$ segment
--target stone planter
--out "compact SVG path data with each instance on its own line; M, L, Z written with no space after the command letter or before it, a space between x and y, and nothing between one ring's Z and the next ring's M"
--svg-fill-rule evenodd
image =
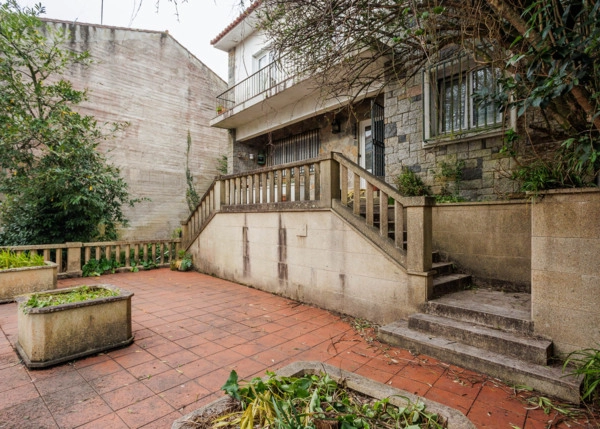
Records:
M25 303L28 299L28 295L18 296L18 339L16 347L27 368L43 368L111 349L126 346L133 342L131 319L131 299L133 293L107 285L98 285L93 288L102 288L120 291L120 296L101 298L80 302L40 308L26 308ZM69 288L47 292L53 294L68 292L77 288Z
M307 374L316 374L326 373L339 384L345 384L348 388L360 393L377 399L390 398L390 403L397 406L403 406L407 403L402 397L407 398L412 402L420 401L424 403L427 411L438 414L446 420L448 429L475 429L475 425L459 411L439 403L415 395L410 393L347 371L319 362L304 362L300 361L286 366L276 372L277 376L292 377L300 377ZM191 429L199 426L192 423L195 419L205 417L215 417L231 410L231 399L228 395L223 397L204 406L176 420L172 425L171 429Z
M0 270L0 303L2 303L14 301L16 296L23 294L55 289L57 284L57 264L50 262L45 262L45 266L33 267L28 267Z

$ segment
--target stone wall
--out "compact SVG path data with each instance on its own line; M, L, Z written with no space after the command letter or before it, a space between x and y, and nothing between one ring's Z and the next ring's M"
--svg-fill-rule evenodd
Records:
M439 250L442 256L455 263L459 269L472 275L476 285L500 287L507 290L530 291L531 281L531 205L525 201L499 202L445 204L434 206L432 210L433 218L433 250Z
M502 145L501 131L487 137L469 140L461 139L424 143L423 130L424 123L423 100L423 89L420 73L406 84L392 84L387 88L385 96L385 111L386 181L391 184L401 172L403 167L409 168L420 176L431 187L434 193L439 193L445 182L434 176L440 173L440 165L444 162L454 167L459 161L464 161L460 195L469 200L487 200L501 198L516 191L515 184L507 178L507 171L514 166L512 160L500 152Z
M189 248L193 255L195 266L199 271L321 307L379 323L387 323L417 312L425 297L424 293L419 293L404 270L381 250L376 247L330 210L325 211L264 213L218 213Z
M138 198L145 197L151 200L138 204L135 208L123 207L131 226L121 230L121 239L168 238L189 213L185 198L187 184L185 174L188 130L191 134L192 144L189 157L189 167L194 177L197 192L202 195L217 174L217 159L227 152L227 131L209 127L209 120L215 116L215 100L217 95L226 89L226 83L167 33L109 27L105 26L45 21L66 31L69 48L79 51L88 50L94 63L89 68L73 67L65 76L78 89L89 88L89 100L83 103L79 110L84 114L95 116L100 124L108 122L128 122L130 126L114 140L102 142L100 146L111 162L121 168L122 175L129 185L131 196Z
M535 333L553 340L556 353L563 355L574 350L593 347L597 348L600 343L600 265L598 261L600 254L600 189L580 189L553 191L547 192L541 200L532 205L532 317L534 324Z

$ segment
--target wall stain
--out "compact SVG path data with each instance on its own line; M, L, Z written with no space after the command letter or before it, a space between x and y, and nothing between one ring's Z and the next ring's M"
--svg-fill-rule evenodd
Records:
M243 241L242 243L243 247L242 252L243 250L243 276L248 278L251 274L250 249L248 234L248 229L245 216L244 222L245 224L242 229L243 237Z
M278 275L280 286L286 284L288 280L287 249L287 233L286 229L282 225L281 213L279 216L278 243Z

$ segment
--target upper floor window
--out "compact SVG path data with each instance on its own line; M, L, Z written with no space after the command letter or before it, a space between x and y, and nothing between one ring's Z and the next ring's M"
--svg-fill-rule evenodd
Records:
M465 55L440 62L426 69L424 73L424 140L428 140L436 138L457 138L487 132L501 127L503 118L502 113L497 105L490 101L478 99L477 94L496 91L498 83L499 71L486 67L482 67L476 64Z
M255 91L261 92L276 84L277 80L277 68L274 62L275 59L273 51L264 48L253 56L253 75L255 79L257 87L256 86Z

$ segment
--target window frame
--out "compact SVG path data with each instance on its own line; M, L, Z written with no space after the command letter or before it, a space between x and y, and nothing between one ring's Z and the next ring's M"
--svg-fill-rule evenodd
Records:
M487 107L483 107L486 111L486 119L482 125L475 124L475 118L482 108L477 106L473 99L475 76L480 70L489 70L499 75L499 70L477 64L468 54L458 55L433 63L424 69L422 75L423 95L422 99L423 115L423 145L431 145L461 141L465 141L501 135L505 129L506 118L510 128L516 123L516 114L512 108L508 113L508 118L504 117L507 112L499 112L487 122ZM461 111L460 125L455 128L456 120L447 121L444 115L449 111L444 109L443 102L447 100L441 92L449 88L443 82L457 83L458 87L464 86L464 94L460 93L460 97L451 96L452 100L463 100L465 105L458 104L458 110L453 112L453 118ZM452 124L451 130L441 130L443 126L448 124ZM455 105L450 109L456 109Z

